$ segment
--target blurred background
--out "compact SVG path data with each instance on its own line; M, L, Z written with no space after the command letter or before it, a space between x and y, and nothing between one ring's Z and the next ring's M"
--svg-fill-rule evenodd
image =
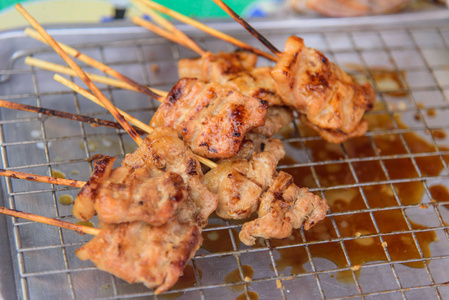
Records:
M334 0L226 0L226 3L242 16L246 18L267 17L277 18L292 17L310 18L331 17L353 17L370 15L387 14L402 12L411 12L442 9L446 9L448 0ZM22 3L31 14L44 24L59 23L85 23L108 22L119 19L128 18L133 15L142 15L126 0L24 0L18 1L12 0L0 0L0 30L27 25L13 8L16 3ZM229 17L211 0L196 0L192 1L178 0L155 0L158 2L188 16L199 18L225 18Z

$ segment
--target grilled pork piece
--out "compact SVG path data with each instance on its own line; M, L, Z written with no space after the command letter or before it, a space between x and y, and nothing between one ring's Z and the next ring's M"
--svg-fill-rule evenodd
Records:
M188 194L181 176L175 173L169 172L155 175L145 168L135 169L128 167L111 168L116 158L106 156L96 162L93 174L86 184L80 191L76 199L73 210L73 215L79 219L85 221L90 220L96 213L100 221L106 223L117 223L137 221L142 221L154 226L162 225L172 218L178 205L187 198Z
M216 209L218 196L211 192L201 182L203 175L200 164L192 152L179 137L174 129L166 127L160 127L151 132L144 141L134 153L128 154L122 162L122 167L138 170L145 170L154 175L167 176L175 172L181 176L187 187L189 197L180 203L173 216L164 224L160 226L151 226L141 222L123 223L116 225L107 225L98 236L94 237L90 242L77 250L76 254L82 260L90 259L99 268L115 275L131 283L140 282L150 288L156 288L155 293L159 294L167 290L174 285L183 272L185 266L202 244L201 232L207 221L210 214Z
M127 154L121 165L133 168L146 168L155 172L173 172L181 175L189 191L188 200L181 203L178 209L179 219L183 222L192 222L201 227L206 225L209 216L216 208L218 199L217 195L207 189L201 181L204 176L200 164L192 152L178 136L178 134L173 128L165 127L157 127L153 132L148 135L144 141L134 153Z
M107 225L102 229L101 233L76 251L76 255L82 260L91 260L98 268L121 278L130 283L142 283L149 288L156 288L155 293L158 294L166 291L173 286L181 275L186 264L194 255L202 243L201 228L193 224L180 222L174 218L162 226L154 227L142 222L125 223Z
M220 52L216 54L208 53L200 58L194 59L181 59L178 64L178 72L180 78L196 78L205 82L215 82L238 91L246 96L259 98L267 102L269 106L280 106L284 105L283 101L276 91L275 84L270 74L272 68L267 66L256 68L257 55L251 54L247 52L236 52L232 53Z
M217 215L226 219L246 219L258 208L260 195L269 187L276 172L276 167L279 160L284 157L285 151L281 141L276 139L267 139L262 142L263 147L262 152L253 154L249 160L243 159L231 159L220 163L217 168L210 170L204 177L203 181L209 189L219 195L218 205L216 211Z
M263 125L265 116L267 112L267 106L266 102L256 98L245 96L234 90L215 83L204 83L192 78L183 78L174 86L154 115L150 123L152 127L168 126L174 128L183 138L196 154L210 158L228 158L233 156L237 153L246 133L253 128Z
M272 137L277 133L283 128L288 128L289 124L293 121L294 117L292 112L290 108L286 107L276 106L269 106L267 110L267 114L265 118L265 125L252 129L251 133L259 134L265 137Z
M258 56L253 53L245 51L237 51L232 53L224 52L219 52L215 54L208 52L198 59L181 59L178 63L178 72L180 78L196 78L201 81L208 82L221 82L223 76L235 76L237 73L250 71L255 68L257 62Z
M292 176L286 173L281 171L272 183L270 187L261 200L257 219L244 224L239 235L240 240L246 245L253 245L257 237L261 237L266 239L273 238L281 239L290 236L293 229L300 228L303 224L305 231L324 218L329 207L326 200L312 193L306 188L300 188L294 184Z
M328 139L328 137L336 136L336 140L342 141L350 137L363 135L366 131L366 127L361 124L365 111L372 108L375 97L374 91L370 84L358 85L352 78L331 62L319 51L305 46L301 38L293 36L287 40L284 50L278 62L271 73L279 93L286 104L292 107L306 118L309 123L325 131L321 136L332 142L333 138ZM361 125L364 130L360 130Z

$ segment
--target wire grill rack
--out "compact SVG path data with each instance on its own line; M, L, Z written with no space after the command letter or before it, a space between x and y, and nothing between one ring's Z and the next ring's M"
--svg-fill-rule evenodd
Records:
M312 191L330 199L331 210L325 222L312 235L299 229L292 238L282 242L272 240L262 241L255 247L247 247L239 243L237 235L242 223L212 218L208 227L204 231L205 245L190 262L180 283L165 294L157 296L140 284L131 285L95 268L94 264L79 261L73 252L90 238L76 233L18 219L7 219L12 262L0 266L6 272L14 273L18 299L112 299L125 298L142 299L281 299L441 299L449 297L449 237L447 229L449 199L438 199L432 187L436 185L447 186L449 149L444 134L449 127L449 25L445 23L404 26L398 25L364 29L347 27L298 30L290 27L263 30L268 39L281 49L287 37L294 34L302 36L308 46L319 49L332 60L357 77L370 81L376 89L378 105L366 115L369 120L376 120L365 137L340 145L330 145L301 127L297 119L283 139L289 159L278 167L294 174L298 184L307 184ZM123 131L107 128L92 127L82 123L11 110L1 109L0 143L3 168L46 175L62 172L67 178L87 180L92 170L89 158L98 153L122 157L136 148L132 141ZM58 39L68 38L71 45L119 70L137 81L168 90L177 80L176 61L183 57L196 57L193 53L148 33L120 28L119 38L111 38L118 28L106 28L84 35L74 30L71 35L61 34ZM111 119L107 112L54 82L51 73L24 65L24 57L30 56L62 63L50 49L31 43L29 47L19 47L10 58L10 65L1 70L0 99ZM73 222L71 207L62 205L58 200L63 193L76 197L77 189L5 178L3 182L5 205L11 208ZM158 104L142 95L99 85L110 99L119 107L145 122L149 121ZM205 49L212 51L231 51L234 47L184 27ZM353 245L380 245L381 259L369 259L370 252L354 254ZM402 193L406 184L415 184L412 192L419 201L409 202L410 194ZM255 45L254 40L241 31L232 31L234 36ZM369 226L346 230L352 218ZM417 151L412 137L416 137L428 147ZM360 201L353 207L344 198L356 195ZM431 233L430 253L424 244L424 235ZM394 240L404 240L408 248L401 252ZM359 143L369 146L362 154L355 151ZM382 206L380 196L388 195L392 201ZM400 219L385 219L382 214L393 213ZM428 171L429 165L436 165L437 172ZM387 190L382 194L371 195L378 190ZM393 73L395 78L381 81ZM388 148L388 140L395 146ZM261 59L261 65L270 63ZM97 72L85 66L86 71Z

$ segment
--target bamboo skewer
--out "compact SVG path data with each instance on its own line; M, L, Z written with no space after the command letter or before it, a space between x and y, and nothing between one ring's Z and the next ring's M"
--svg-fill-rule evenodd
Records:
M187 48L192 50L201 56L205 54L205 53L202 49L200 50L193 48L187 43L177 35L173 34L173 33L163 29L141 18L133 16L131 19L132 22L137 25L145 28L155 33L160 36L164 37L166 39L179 44Z
M78 76L71 68L61 65L43 60L32 57L25 57L25 64L43 69L57 73L60 73L72 76ZM123 81L108 77L86 72L86 75L93 81L120 88L140 92L137 88ZM151 89L153 92L165 98L168 92L152 88Z
M71 81L63 77L56 73L53 78L56 81L64 85L95 103L100 106L105 107L95 96ZM139 120L133 117L124 111L117 108L120 114L122 114L127 121L133 124L143 130L147 133L151 133L153 130L153 128Z
M93 95L79 86L63 77L57 74L53 76L55 80L87 98L97 104L104 107L98 99ZM123 111L119 110L122 114L129 122L150 133L153 131L153 128L137 119L136 119ZM213 168L217 167L217 164L213 162L206 158L199 156L195 154L195 156L200 162L209 167Z
M5 207L0 207L0 213L11 216L25 219L40 223L58 227L60 227L76 231L80 233L94 235L94 236L98 235L101 231L100 229L67 222L28 213L9 209Z
M112 104L104 95L101 91L89 78L84 72L73 60L44 29L19 3L15 7L22 15L38 32L46 41L64 60L79 76L107 108L114 116L117 120L136 142L139 146L142 142L142 139L130 125L126 121L123 117Z
M206 53L196 42L191 39L183 32L174 26L174 25L152 9L146 6L144 0L131 0L138 8L146 14L150 15L153 21L157 24L163 28L165 28L165 32L170 33L179 38L182 42L185 47L189 48L202 56ZM149 22L137 17L133 17L132 20L134 23L139 22L144 25L137 24L137 25L145 27L145 25L151 24L148 27L155 26Z
M3 107L18 110L44 114L45 115L57 117L76 121L89 123L93 126L104 126L113 128L118 129L123 129L119 123L92 117L81 115L50 109L21 104L2 100L0 100L0 107ZM133 128L140 134L145 134L146 132L141 129L137 127Z
M244 27L249 33L255 37L267 47L271 52L279 57L281 53L281 51L279 50L261 34L247 22L236 13L227 5L221 0L213 0L214 2L236 21Z
M150 0L146 0L144 3L149 7L167 15L201 30L211 35L228 42L233 44L245 50L250 51L274 61L277 61L277 57L256 48L239 40L203 24L202 23L185 16L162 5L161 5Z
M69 186L73 187L82 188L86 183L86 182L69 179L52 177L27 173L16 171L12 171L8 170L0 169L0 176L10 177L10 178L26 180L30 181L47 183L52 184Z
M156 94L152 90L145 86L140 84L126 76L114 70L108 66L88 56L69 46L62 43L57 42L53 40L55 43L67 53L72 56L97 69L98 69L107 74L127 83L132 86L139 91L145 94L158 100L162 98L161 95ZM44 43L49 44L46 39L42 38L39 34L41 32L37 32L29 28L25 28L25 33L29 36ZM39 24L34 20L35 24Z

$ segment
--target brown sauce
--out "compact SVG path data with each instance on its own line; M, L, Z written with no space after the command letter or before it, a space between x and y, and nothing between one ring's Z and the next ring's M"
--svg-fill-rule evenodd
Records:
M446 135L445 131L439 130L432 130L432 136L436 139L445 139L447 135Z
M436 117L437 113L436 109L432 108L433 109L428 109L427 112L427 116L432 117Z
M256 292L250 291L249 290L248 295L250 300L258 300L259 298L258 294ZM240 295L235 299L238 300L247 300L248 298L247 299L247 295L248 294L244 293Z
M203 243L201 247L211 253L225 252L229 252L234 250L232 246L232 243L228 229L224 229L220 230L216 229L218 230L204 231L202 232L203 238ZM237 245L239 242L238 233L236 229L231 229L234 239ZM217 227L217 225L209 225L208 228L212 228Z
M373 80L374 80L378 91L382 92L383 94L388 95L394 97L403 97L408 95L408 90L406 82L406 75L407 75L405 70L392 70L387 68L381 67L371 67L368 71L372 74ZM366 78L365 71L367 69L362 66L357 65L353 64L347 64L346 67L359 71L359 73L351 74L357 83L363 84L369 80Z
M378 68L379 69L372 69L370 70L374 80L379 90L385 94L395 97L403 97L408 95L407 88L405 81L406 75L405 71L401 70L398 71Z
M225 276L225 283L233 283L242 282L242 280L239 269L235 269ZM243 280L244 281L251 281L254 275L254 270L251 266L247 265L242 265L242 270L244 279ZM244 284L230 286L230 288L236 291L243 291L245 285L249 285L246 283Z
M344 242L352 267L348 264L339 242L309 245L312 257L326 258L336 264L338 268L351 267L358 274L364 263L375 261L387 261L384 246L393 260L410 260L420 257L412 235L407 233L383 236L383 244L379 237L362 237L369 234L376 234L375 226L369 213L356 213L348 215L335 216L334 218L341 236L355 238ZM400 203L396 200L392 187L388 184L363 187L363 191L370 208L382 208L391 206L417 204L421 202L424 194L424 185L418 181L393 184L394 189L400 199ZM333 212L343 212L367 208L358 187L342 190L331 190L324 192ZM331 186L356 183L346 162L313 167L322 186ZM281 272L290 266L292 275L305 272L303 265L309 261L304 247L278 249L281 257L275 262ZM330 145L322 140L305 142L306 150L300 144L292 142L292 146L308 151L314 161L336 160L344 158L340 145ZM380 233L396 231L409 230L404 215L400 209L373 212L374 219L379 228ZM372 182L388 179L378 161L365 161L352 164L360 182ZM410 159L392 159L383 161L391 179L403 179L419 177ZM376 151L384 155L407 154L399 135L374 135ZM376 156L370 141L366 136L343 143L349 158ZM305 233L307 241L320 241L338 237L330 219L326 218ZM443 165L439 156L414 158L424 176L436 176L442 171ZM435 152L436 148L415 133L407 133L402 135L412 153ZM295 176L295 183L300 186L317 187L309 167L284 170ZM433 231L416 233L416 237L425 257L431 257L429 245L438 239ZM376 115L367 115L370 130L381 129L390 129L394 126L388 116ZM291 237L283 240L270 239L270 246L281 246L304 242L297 230ZM350 270L337 273L337 279L342 282L353 282ZM411 262L404 265L416 268L424 268L424 262ZM427 227L411 222L413 230ZM396 120L400 128L407 128L398 118ZM449 199L449 193L442 194L441 199ZM287 156L285 163L291 163L295 161ZM431 192L435 199L441 194ZM439 147L444 152L449 147Z
M432 196L432 199L438 202L445 202L449 201L449 191L446 186L440 185L437 185L429 187L429 190ZM445 207L449 208L449 204L446 204Z

